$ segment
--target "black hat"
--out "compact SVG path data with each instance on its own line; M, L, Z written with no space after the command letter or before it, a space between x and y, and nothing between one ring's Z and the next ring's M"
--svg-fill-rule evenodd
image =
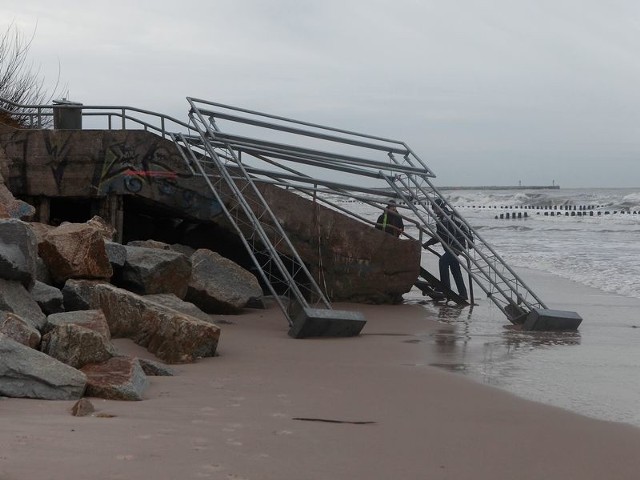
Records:
M447 207L447 205L443 198L436 198L433 202L433 204L440 208L435 209L436 216L437 215L441 215L450 213Z
M394 207L396 206L396 201L392 199L388 201L387 208Z

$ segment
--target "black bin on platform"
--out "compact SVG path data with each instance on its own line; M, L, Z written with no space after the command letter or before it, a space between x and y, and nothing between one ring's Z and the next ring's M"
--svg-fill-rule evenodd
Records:
M54 129L71 130L78 130L82 129L82 108L83 104L62 99L53 101L53 117Z

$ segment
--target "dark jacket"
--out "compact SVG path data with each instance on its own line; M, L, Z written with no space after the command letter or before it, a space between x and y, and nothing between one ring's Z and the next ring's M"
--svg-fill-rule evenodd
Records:
M376 228L384 231L397 237L403 232L404 228L404 224L401 216L397 213L389 209L385 209L385 210L378 218L376 224Z
M445 215L446 216L439 217L439 221L437 225L437 235L441 238L443 243L444 243L452 249L456 255L461 254L461 245L463 249L468 248L468 241L472 239L471 234L463 223L455 220L450 217ZM425 247L438 243L437 239L433 237L424 244ZM454 225L455 223L462 231L466 233L466 237L459 232Z

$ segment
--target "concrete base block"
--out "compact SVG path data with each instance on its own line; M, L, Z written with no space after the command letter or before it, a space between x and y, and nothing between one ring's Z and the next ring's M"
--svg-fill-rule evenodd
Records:
M575 312L546 309L533 309L527 316L522 328L523 330L538 331L549 331L572 330L576 330L582 321L581 316Z
M346 337L355 336L360 333L366 322L361 312L333 310L331 309L324 309L304 308L296 317L293 321L293 325L288 332L289 336L296 338L319 337Z

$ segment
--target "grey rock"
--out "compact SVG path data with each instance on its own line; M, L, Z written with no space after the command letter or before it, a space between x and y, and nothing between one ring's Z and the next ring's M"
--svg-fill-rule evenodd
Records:
M185 300L193 303L206 313L237 313L251 301L262 296L262 290L255 276L232 261L216 253L206 249L198 249L191 258L193 268L191 279Z
M212 322L211 315L204 312L192 303L182 300L173 294L155 294L151 295L145 295L144 298L163 306L177 311L178 312L194 317L207 322Z
M33 286L36 278L37 240L35 235L28 224L19 220L13 219L7 219L5 220L0 220L0 278L11 280L20 281L29 291Z
M123 267L125 264L127 256L127 252L126 247L118 243L114 242L106 241L105 243L105 247L108 259L112 266L118 268Z
M0 395L15 398L30 398L54 400L76 400L82 397L85 391L87 379L85 374L43 353L16 342L5 335L0 333Z
M53 281L49 272L48 268L42 259L38 256L36 260L36 280L48 285L52 285Z
M0 310L17 314L19 316L35 329L41 330L46 322L46 316L41 310L39 306L26 289L20 282L0 279Z
M91 309L93 288L96 284L107 283L99 280L70 279L66 281L62 290L64 307L66 311L87 310Z
M37 280L31 292L32 297L39 306L43 313L47 315L64 311L63 300L63 295L60 289L46 284Z
M126 246L127 257L125 264L120 270L113 283L118 286L142 295L162 293L172 293L181 299L185 297L189 280L191 276L191 262L185 255L169 250L130 246Z
M174 376L175 374L173 370L165 364L155 361L147 359L137 358L144 372L148 376Z

